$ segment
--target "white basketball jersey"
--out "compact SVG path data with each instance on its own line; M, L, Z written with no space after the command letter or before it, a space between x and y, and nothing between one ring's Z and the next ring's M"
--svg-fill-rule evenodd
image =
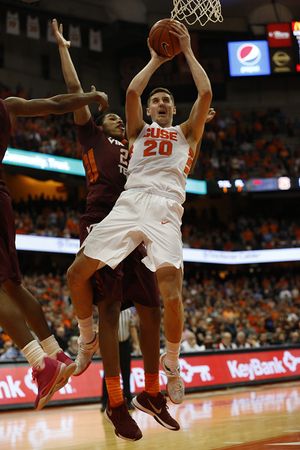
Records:
M164 195L176 198L182 204L185 200L185 190L186 180L193 160L194 154L187 141L179 125L166 128L160 127L155 121L150 125L146 124L137 138L130 151L131 157L128 168L128 179L125 185L125 189L138 188L152 188L151 192L155 193L156 190L159 195Z

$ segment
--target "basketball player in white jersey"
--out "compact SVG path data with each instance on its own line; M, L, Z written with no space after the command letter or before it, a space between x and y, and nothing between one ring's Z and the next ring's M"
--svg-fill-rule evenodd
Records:
M185 56L198 91L198 96L187 121L176 127L172 127L173 116L176 112L173 96L168 90L161 88L153 90L148 101L147 115L151 117L153 124L147 125L143 118L141 96L155 70L169 58L158 56L148 43L151 56L149 63L137 74L128 87L126 99L127 133L132 154L128 169L128 178L124 191L120 196L110 214L99 224L93 230L84 242L74 262L68 270L68 279L72 301L79 302L91 297L92 291L89 282L90 275L106 264L114 268L136 247L143 241L147 248L147 256L143 261L150 270L155 271L164 304L164 322L166 341L166 353L161 356L161 364L168 376L167 389L170 399L175 403L182 403L184 396L184 383L180 376L179 355L183 324L182 287L183 265L181 231L182 204L185 200L185 186L187 176L196 163L201 140L212 97L211 85L206 73L193 54L187 29L183 24L174 22L172 26L174 35L178 37L182 51ZM139 394L133 401L134 405L146 412L144 402Z

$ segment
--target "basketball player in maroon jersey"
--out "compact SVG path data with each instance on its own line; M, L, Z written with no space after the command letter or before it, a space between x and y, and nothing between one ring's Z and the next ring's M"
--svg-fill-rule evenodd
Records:
M22 286L15 243L15 226L10 194L4 183L2 175L3 169L2 163L8 144L10 133L18 116L30 117L35 116L43 116L47 114L62 114L96 101L106 108L108 107L106 94L93 91L86 94L60 95L47 99L25 100L21 98L11 97L4 100L0 99L0 235L0 325L21 350L33 368L33 376L38 385L38 393L35 403L35 409L40 410L52 397L54 393L67 383L69 377L77 367L72 360L64 354L54 337L51 333L39 302ZM41 341L42 349L29 330L27 323Z
M120 382L120 376L118 330L120 307L126 308L129 301L133 302L140 319L140 345L144 361L145 379L145 396L154 404L154 409L147 411L162 425L171 430L179 430L179 424L168 414L165 397L160 391L159 378L160 326L161 313L157 282L154 274L146 268L141 261L146 255L145 247L141 245L114 270L108 266L94 275L90 281L93 288L93 302L98 305L99 317L99 341L109 399L106 406L105 417L114 426L116 435L127 440L139 440L142 436L141 430L128 412L126 401L123 397ZM82 157L86 173L87 189L87 199L86 212L80 220L80 241L83 242L93 227L107 216L124 188L129 157L129 153L125 136L125 127L123 121L117 114L109 113L99 117L95 125L88 106L74 111L74 117L77 128L78 138L82 148ZM93 356L98 348L98 337L93 328L92 304L83 299L80 303L72 304L78 320L80 332L77 368L74 375L80 375L89 365ZM58 30L57 20L53 19L53 28L59 47L63 73L69 92L82 92L82 88L69 53L70 42L65 40L62 33L62 24Z

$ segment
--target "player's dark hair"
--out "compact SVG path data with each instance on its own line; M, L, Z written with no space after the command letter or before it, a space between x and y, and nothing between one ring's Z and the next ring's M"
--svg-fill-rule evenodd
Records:
M167 88L159 87L158 87L156 88L150 92L149 97L148 95L147 106L149 107L151 97L154 95L159 92L164 92L168 94L169 94L170 97L174 105L175 103L174 97L172 93Z
M95 124L99 127L103 124L103 121L106 115L107 117L107 115L111 113L104 112L98 116L95 120Z

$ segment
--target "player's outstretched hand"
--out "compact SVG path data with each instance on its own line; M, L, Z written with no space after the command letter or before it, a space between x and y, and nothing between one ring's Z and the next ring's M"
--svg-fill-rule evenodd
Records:
M181 23L176 20L172 21L171 20L171 25L170 34L172 34L178 38L180 44L181 50L184 54L186 51L191 49L191 42L189 33L186 27L183 23Z
M159 62L161 64L167 61L172 59L174 57L162 56L158 55L155 50L151 46L149 38L147 39L147 43L150 53L152 59L157 59Z
M106 112L107 111L109 107L108 100L108 96L106 93L98 91L96 91L96 88L93 84L91 87L91 92L94 92L98 94L98 98L96 100L98 104L99 102L98 112L102 111Z
M208 115L207 113L206 123L211 121L214 117L216 113L217 112L213 109L215 108L209 108Z
M61 23L58 28L58 24L56 19L55 19L52 20L52 25L53 31L57 41L58 45L61 46L69 48L71 45L71 41L68 41L64 38L63 33L63 26Z

